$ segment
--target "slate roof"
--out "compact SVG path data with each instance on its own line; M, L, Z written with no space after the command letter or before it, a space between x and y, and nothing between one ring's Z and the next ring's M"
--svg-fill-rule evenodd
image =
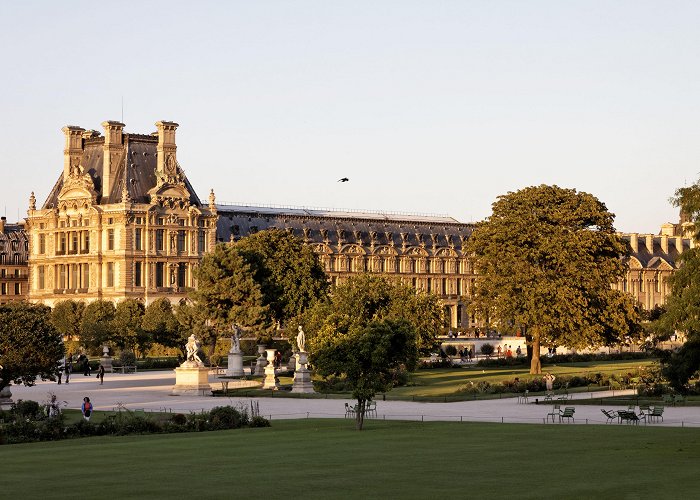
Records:
M375 246L392 244L400 248L404 243L408 247L425 245L426 248L432 248L434 242L436 247L446 247L452 245L455 250L461 249L461 238L470 236L474 224L462 223L450 217L442 216L415 215L379 212L360 212L333 210L254 206L218 204L217 241L230 241L266 229L273 228L287 230L302 238L306 235L310 241L318 243L326 241L331 245L338 245L341 238L344 244L370 245L370 232L376 232ZM401 233L406 234L406 240L402 239Z
M97 202L101 205L120 203L122 199L122 190L125 182L126 184L132 203L150 203L149 190L156 186L156 179L157 147L158 141L157 136L123 133L125 152L117 166L115 176L115 180L107 197L101 196L103 173L103 153L104 137L98 137L85 140L81 164L86 172L92 177L98 195ZM43 209L54 208L58 200L58 196L63 184L63 177L62 172L43 205ZM185 183L190 195L190 204L201 207L201 202L189 181L185 177Z

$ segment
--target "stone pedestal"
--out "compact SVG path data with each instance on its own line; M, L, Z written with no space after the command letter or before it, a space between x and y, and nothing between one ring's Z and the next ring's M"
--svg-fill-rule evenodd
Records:
M103 355L100 359L100 365L104 367L105 371L105 372L112 373L113 371L113 366L112 362L113 358L109 355L105 356Z
M289 371L293 371L297 369L297 354L295 351L290 357L287 365Z
M226 370L226 376L240 377L244 376L243 363L243 354L240 351L236 352L228 352L228 366Z
M275 370L274 363L275 349L267 349L267 359L268 363L265 367L264 374L265 372L265 378L263 384L263 389L268 389L279 390L279 380L276 375Z
M315 393L311 377L311 373L306 366L308 362L308 353L303 351L296 354L297 369L296 369L293 382L292 393Z
M187 361L179 367L175 369L176 375L176 382L171 391L171 395L206 396L212 396L212 391L208 379L209 369L193 361Z
M7 409L13 404L11 389L10 391L10 386L5 386L0 392L0 409Z
M266 349L264 345L258 345L258 350L259 356L256 360L255 370L253 374L255 376L261 376L265 374L264 370L268 362L265 356Z

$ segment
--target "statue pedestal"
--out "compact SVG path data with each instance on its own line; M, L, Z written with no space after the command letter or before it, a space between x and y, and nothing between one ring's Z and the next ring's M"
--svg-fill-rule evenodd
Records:
M308 360L308 353L302 351L295 355L298 368L296 370L294 375L293 386L291 392L294 393L315 393L311 377L311 372L306 367Z
M240 377L244 376L243 363L243 358L242 354L239 350L238 352L229 352L228 357L228 367L226 371L226 375L229 376Z
M287 366L289 371L293 371L297 368L296 363L297 365L297 354L295 351L290 357Z
M279 383L279 379L276 377L274 363L275 349L267 349L267 359L268 363L265 367L264 371L265 377L263 384L263 389L267 389L278 390L280 386Z
M268 363L267 358L266 360L265 353L266 349L264 345L258 345L258 350L259 356L256 360L255 370L252 376L262 376L266 373L264 370Z
M171 391L171 395L206 396L212 396L212 391L208 381L209 369L192 361L187 361L179 367L175 369L176 375L176 382Z
M9 409L13 402L12 398L12 394L9 385L0 390L0 409Z
M108 356L102 356L100 359L100 365L104 367L105 371L106 372L111 373L113 372L112 357L107 355Z

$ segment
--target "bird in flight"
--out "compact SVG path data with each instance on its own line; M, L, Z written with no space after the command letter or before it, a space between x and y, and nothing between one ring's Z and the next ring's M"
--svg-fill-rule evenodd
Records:
M345 177L342 178L337 181L340 182L348 182L349 180L349 178Z

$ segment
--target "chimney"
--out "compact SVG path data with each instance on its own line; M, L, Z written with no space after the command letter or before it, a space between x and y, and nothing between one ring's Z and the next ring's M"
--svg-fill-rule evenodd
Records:
M683 237L681 236L676 236L675 239L675 245L676 249L679 254L682 254L684 250L683 243Z
M71 167L77 167L81 161L83 153L83 139L82 135L85 130L83 128L75 126L66 126L62 128L65 136L64 163L63 178L66 179L70 174Z
M124 124L117 121L106 121L102 123L104 130L103 161L102 186L102 194L103 198L108 197L114 183L116 171L122 158L124 149L123 142L123 132Z
M659 234L669 236L674 236L675 232L675 225L671 223L666 223L661 226L661 230Z
M0 234L4 234L5 230L6 218L7 217L3 216L1 217L0 218Z
M654 236L651 234L647 234L645 240L645 245L649 253L653 255L654 251L654 245L653 247L654 240Z
M662 234L660 239L660 243L661 249L664 254L668 254L668 235L666 234Z
M158 139L157 152L157 171L169 175L174 175L176 172L176 150L177 148L175 138L176 130L179 125L177 123L165 121L156 121Z
M630 244L632 251L633 254L637 254L639 250L638 247L638 234L636 233L631 233L630 236Z

